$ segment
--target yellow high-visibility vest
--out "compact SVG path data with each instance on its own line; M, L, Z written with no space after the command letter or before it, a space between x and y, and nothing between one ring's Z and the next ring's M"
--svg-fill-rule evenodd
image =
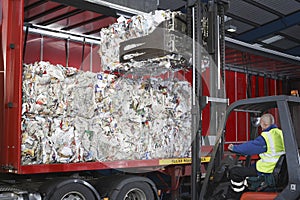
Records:
M284 145L283 134L281 130L277 128L274 128L267 132L262 132L261 136L265 139L267 147L267 151L258 155L262 158L256 163L256 168L259 172L266 173L272 173L278 160L281 155L285 154L285 149Z

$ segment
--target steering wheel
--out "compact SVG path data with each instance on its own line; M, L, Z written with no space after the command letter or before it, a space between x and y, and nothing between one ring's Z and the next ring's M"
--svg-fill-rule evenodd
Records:
M234 164L237 165L238 165L238 163L241 157L245 157L245 164L243 165L247 166L250 166L251 160L251 156L249 155L242 154L231 150L229 149L228 148L229 152L230 152L234 154L235 154L235 160Z

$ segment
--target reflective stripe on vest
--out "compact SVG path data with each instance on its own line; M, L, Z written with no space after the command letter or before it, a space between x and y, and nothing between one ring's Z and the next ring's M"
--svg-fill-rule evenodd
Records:
M280 156L285 153L284 143L283 138L282 132L279 128L276 128L272 129L268 132L262 132L261 136L265 139L267 147L267 151L263 153L259 154L259 155L261 159L257 162L256 167L259 172L268 173L272 173L277 162Z

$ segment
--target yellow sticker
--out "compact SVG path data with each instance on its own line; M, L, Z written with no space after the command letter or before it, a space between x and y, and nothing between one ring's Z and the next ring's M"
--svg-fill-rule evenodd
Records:
M191 163L191 158L175 158L173 159L163 159L159 160L159 165L163 165L178 164L187 164Z
M179 164L190 164L191 162L191 158L175 158L173 159L163 159L159 160L159 165L164 165ZM210 157L201 157L201 161L202 163L204 162L208 162L210 161Z
M210 162L210 158L212 157L201 157L201 163L203 163Z

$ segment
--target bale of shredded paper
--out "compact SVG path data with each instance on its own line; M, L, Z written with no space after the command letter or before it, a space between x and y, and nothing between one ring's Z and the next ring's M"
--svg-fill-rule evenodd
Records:
M187 81L174 79L163 79L159 76L155 77L135 79L117 76L113 74L86 72L74 68L51 64L47 62L39 62L32 64L24 65L23 73L22 134L22 142L21 149L23 165L37 164L103 161L166 158L190 156L191 136L191 86Z
M124 64L119 62L120 50L120 43L132 39L137 38L148 35L154 31L162 22L169 22L170 20L173 27L172 20L171 20L175 15L179 15L179 12L174 12L161 10L157 10L150 13L142 15L136 15L129 19L125 19L123 16L119 17L117 23L115 23L106 28L101 29L100 34L101 41L100 44L99 53L103 69L111 71L118 70L123 70L127 71L133 68L138 68L143 66L145 64L142 62L134 62L134 61L129 64ZM167 63L164 67L168 68L170 64L169 60L174 59L172 54L170 59L163 60ZM162 62L163 58L159 61ZM161 34L160 37L164 37Z

